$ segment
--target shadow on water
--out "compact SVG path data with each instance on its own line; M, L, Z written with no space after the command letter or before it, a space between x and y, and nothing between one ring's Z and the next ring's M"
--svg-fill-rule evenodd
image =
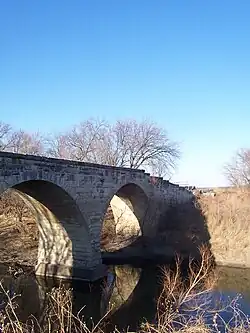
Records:
M246 319L249 320L250 312L250 291L249 287L250 283L250 269L243 269L228 267L216 267L218 278L217 284L212 291L207 293L198 295L189 302L186 303L184 307L179 310L183 314L187 313L190 319L191 315L194 318L198 317L202 312L202 317L207 326L214 327L215 322L217 326L215 330L217 332L225 333L229 331L226 327L225 324L232 328L238 325L242 328ZM244 332L241 330L236 328L235 332Z
M232 299L239 295L240 295L239 302L242 310L245 314L250 315L250 269L245 269L230 267L218 267L219 280L215 292L221 294L228 299Z
M116 327L121 331L129 327L130 330L135 331L140 325L144 321L154 322L156 317L156 302L161 290L159 282L161 275L160 267L150 266L141 268L130 266L111 266L109 269L109 275L101 281L94 283L84 283L79 281L70 283L64 282L64 287L72 289L71 298L73 306L73 313L76 314L82 309L81 313L85 321L89 327L100 320L108 310L108 314L105 318L105 331L110 332ZM48 292L62 284L51 280L36 279L33 275L25 276L25 275L14 278L6 274L1 265L1 275L5 289L10 291L10 295L21 294L21 297L17 298L19 306L16 310L17 314L21 321L26 321L31 314L38 318L42 319L45 310L48 305ZM250 280L250 270L244 269L244 270L222 267L218 267L220 279L212 295L211 309L215 309L217 302L223 302L227 303L241 292L242 297L238 301L246 314L250 314L250 294L249 290ZM223 317L226 321L230 319L231 313L227 311L223 313ZM212 318L208 316L207 322L211 322ZM0 302L2 305L3 298Z
M159 219L157 226L157 231L153 238L151 237L143 235L139 237L126 247L109 253L105 252L102 253L103 263L107 265L132 264L137 266L150 264L152 265L163 264L174 265L175 261L176 253L180 254L184 261L188 261L190 256L199 260L200 256L199 247L205 244L209 248L211 248L210 241L210 236L205 218L198 204L195 199L183 204L171 205L165 210Z
M143 320L147 320L151 322L154 320L156 311L156 301L158 297L160 290L160 286L159 282L160 272L159 268L151 266L152 267L148 267L140 269L141 273L135 288L131 290L125 302L121 302L119 307L111 314L110 319L108 326L110 330L114 324L119 330L124 329L128 327L132 330L138 328Z
M107 331L113 330L115 326L120 330L127 328L136 329L140 324L144 318L153 321L155 316L155 303L159 290L159 285L158 281L159 275L159 268L154 267L140 268L129 266L113 266L109 268L109 275L101 281L94 283L89 283L77 281L69 282L63 282L64 286L72 289L71 299L73 306L73 313L76 314L81 310L81 315L90 327L93 322L96 323L108 312L105 321L105 326ZM56 282L50 279L44 280L40 278L38 279L33 275L14 278L6 274L6 266L1 272L4 288L10 291L10 295L21 294L21 297L17 298L18 306L16 310L18 317L22 321L26 321L30 315L33 315L41 320L49 301L48 294L53 288L61 286L63 281Z
M210 238L205 219L195 202L190 202L186 204L169 207L161 217L156 238L150 240L141 238L122 251L117 251L103 261L107 264L116 263L133 263L134 266L127 265L119 266L109 266L109 273L107 277L94 283L89 283L77 281L62 283L68 288L72 288L71 298L74 315L82 309L81 313L88 325L98 322L108 310L106 318L106 331L111 332L115 326L120 330L124 330L128 327L134 332L145 319L154 323L156 316L156 302L161 290L159 279L161 278L160 269L156 264L165 264L172 265L175 252L179 253L184 257L198 257L198 247L204 243L208 245ZM0 276L3 280L4 289L10 291L10 295L21 294L17 301L19 305L16 311L21 321L26 321L31 314L38 318L42 318L45 309L48 305L48 293L61 282L50 279L35 278L33 274L20 276L15 278L7 274L8 267L0 265ZM246 313L250 313L250 270L229 269L218 267L220 279L218 284L213 293L215 303L219 297L225 299L236 296L239 292L243 295L242 304ZM3 307L4 295L0 293L0 303Z
M110 311L106 319L108 332L115 326L120 330L125 329L129 326L131 330L135 330L144 319L151 322L155 320L156 310L156 303L161 287L159 283L160 270L155 264L174 264L174 253L178 252L187 259L190 254L194 257L198 255L197 247L202 244L208 244L210 239L205 220L195 202L190 202L182 205L168 207L162 216L158 225L158 231L156 237L152 239L139 238L135 243L121 251L112 254L111 258L104 260L105 264L115 263L132 264L135 266L110 266L108 276L101 281L91 284L78 281L64 283L66 287L72 288L71 298L75 315L82 309L82 313L87 323L96 322L108 311ZM36 278L32 275L28 276L21 276L15 279L9 276L4 272L4 288L22 295L18 300L19 306L17 310L20 320L25 321L31 314L40 319L48 303L48 293L54 286L59 286L59 282L55 283L56 280ZM26 190L30 196L34 192ZM41 202L43 198L35 197ZM74 241L72 237L72 245L74 248ZM67 236L71 239L70 232Z

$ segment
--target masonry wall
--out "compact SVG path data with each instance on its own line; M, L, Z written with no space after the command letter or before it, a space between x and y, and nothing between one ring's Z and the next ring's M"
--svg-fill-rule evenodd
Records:
M185 189L156 177L152 177L148 174L141 170L137 170L70 161L0 152L0 192L8 188L17 186L23 182L38 181L54 184L67 193L74 201L79 209L80 215L72 220L60 218L62 224L64 229L70 231L70 240L67 245L77 250L73 253L74 257L72 262L78 263L77 265L93 269L101 263L100 244L100 238L102 227L103 219L109 204L113 196L127 184L132 184L142 190L148 199L146 210L147 212L147 219L143 226L143 232L146 237L154 237L158 230L158 222L161 216L172 206L192 201L192 193ZM55 213L55 208L48 202L43 202L49 210ZM87 225L81 232L78 232L80 225ZM58 264L65 263L63 259L58 256ZM143 210L141 206L139 210Z

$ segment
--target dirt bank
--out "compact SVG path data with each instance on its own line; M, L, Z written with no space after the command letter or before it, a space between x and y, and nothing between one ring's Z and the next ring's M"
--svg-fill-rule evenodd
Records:
M221 265L237 267L250 267L250 190L232 189L225 191L218 191L215 197L209 196L201 196L198 199L202 212L205 217L207 223L208 231L210 235L210 243L213 254L217 263Z

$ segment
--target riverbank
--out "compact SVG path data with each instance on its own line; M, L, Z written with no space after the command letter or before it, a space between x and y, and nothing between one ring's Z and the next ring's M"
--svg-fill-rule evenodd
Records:
M231 188L231 189L215 191L216 196L201 196L197 197L197 202L201 211L205 218L210 238L211 250L215 258L216 264L226 266L244 268L250 268L250 189Z
M30 316L26 313L26 319L20 315L20 307L25 306L25 300L19 301L22 296L16 296L11 292L7 294L2 291L1 304L5 306L0 308L0 321L2 332L7 333L29 333L33 332L42 333L68 332L81 333L127 332L150 333L212 333L216 332L233 333L245 333L250 331L250 319L241 312L241 308L237 305L238 301L228 299L223 303L221 297L214 298L213 294L217 287L218 275L211 265L211 252L202 252L202 261L200 266L190 262L188 279L183 276L179 264L173 269L166 267L161 269L157 279L150 277L148 269L141 277L132 268L127 271L123 268L115 270L117 279L115 283L108 284L104 283L102 289L104 298L99 296L99 291L87 298L83 295L77 296L73 288L66 288L64 284L44 292L39 288L36 296L34 290L37 284L25 282L25 286L29 285L28 292L26 290L26 300L30 298L29 306ZM149 290L158 284L160 288L158 294L150 294L150 298L155 304L155 314L151 319L144 315L137 327L131 327L132 314L139 312L142 305L150 301L146 296ZM14 280L21 294L25 291L18 279ZM37 306L34 313L34 297L39 298L42 306ZM118 312L125 321L120 318L121 322L116 327ZM81 298L82 309L75 303ZM138 292L142 283L144 294ZM142 281L147 276L146 285ZM97 306L93 308L95 302Z
M172 262L177 252L184 258L188 258L190 254L195 258L197 254L197 248L203 244L211 245L211 250L218 265L243 268L250 268L250 190L232 189L215 191L217 196L197 196L195 202L169 208L159 225L156 237L152 240L140 238L136 240L126 239L121 239L114 233L114 218L109 209L105 220L110 223L105 223L101 242L102 248L113 252L103 254L104 262L108 264L132 263L143 262L164 264ZM0 261L28 266L35 266L37 258L38 240L39 236L37 224L31 212L15 194L10 191L2 196L0 202Z

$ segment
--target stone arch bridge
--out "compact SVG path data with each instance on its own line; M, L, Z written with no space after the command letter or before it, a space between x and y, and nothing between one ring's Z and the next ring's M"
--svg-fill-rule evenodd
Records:
M9 188L14 188L16 192L33 210L36 216L40 237L39 236L38 256L36 268L36 275L54 276L65 278L81 278L89 280L94 280L103 276L103 268L100 249L100 238L104 216L113 196L117 198L115 207L119 206L119 202L124 203L129 203L130 217L132 212L139 222L142 234L148 237L153 237L157 229L157 224L160 217L171 203L179 203L191 200L193 196L190 191L157 177L153 177L141 170L116 167L65 160L4 152L0 152L0 194ZM126 224L126 215L123 219Z

